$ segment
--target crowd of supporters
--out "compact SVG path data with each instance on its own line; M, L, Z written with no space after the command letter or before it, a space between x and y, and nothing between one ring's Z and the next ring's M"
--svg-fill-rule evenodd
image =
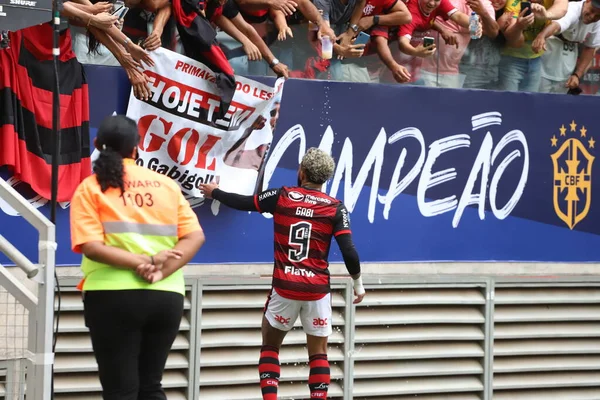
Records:
M263 75L356 82L409 84L451 88L471 88L499 90L580 94L584 76L595 62L595 53L600 44L600 0L321 0L127 0L123 3L91 0L73 0L64 3L63 17L68 18L73 39L73 49L80 63L121 66L125 69L138 97L149 96L142 64L152 63L147 53L161 46L197 59L223 75L221 86L224 91L231 87L234 74L249 76ZM332 54L325 48L329 39L333 44ZM475 18L477 23L475 31L472 22Z

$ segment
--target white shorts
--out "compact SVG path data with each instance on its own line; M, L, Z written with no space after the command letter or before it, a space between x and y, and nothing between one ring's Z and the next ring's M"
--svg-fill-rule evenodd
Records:
M291 330L299 315L304 332L309 335L321 337L327 337L331 335L332 331L332 317L331 294L329 293L321 299L312 301L305 301L288 299L281 296L277 293L273 288L267 302L265 312L265 316L272 327L283 331L287 331Z

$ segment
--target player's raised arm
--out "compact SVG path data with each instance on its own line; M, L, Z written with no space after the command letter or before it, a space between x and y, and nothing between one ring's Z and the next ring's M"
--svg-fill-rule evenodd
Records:
M349 213L343 203L340 203L337 209L334 224L334 234L342 255L344 262L349 273L352 276L354 285L354 292L357 297L354 301L354 305L360 303L363 299L365 295L365 290L363 286L359 256L352 239L352 234L351 230Z
M277 201L279 197L280 189L270 189L256 195L249 196L226 192L218 188L217 183L209 183L207 184L201 184L200 189L205 198L211 198L219 201L225 205L232 208L243 211L257 211L263 213L273 213L276 207Z

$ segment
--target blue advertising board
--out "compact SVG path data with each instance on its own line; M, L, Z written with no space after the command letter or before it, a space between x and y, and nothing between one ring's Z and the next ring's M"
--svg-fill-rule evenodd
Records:
M285 85L275 137L265 169L265 188L295 184L299 159L307 148L315 146L330 151L337 163L335 177L326 185L326 192L344 201L351 214L354 238L362 260L368 262L460 261L488 261L599 262L600 256L600 204L594 193L600 189L600 173L596 161L596 140L600 139L600 122L594 113L600 106L598 97L510 93L316 81L289 80ZM256 263L272 261L272 222L269 216L231 210L208 201L196 209L208 241L194 259L193 263ZM90 117L93 137L100 120L114 112L125 113L129 95L129 85L124 72L120 68L90 66L86 68L90 94ZM34 257L38 247L35 232L22 219L0 211L0 233L9 238L26 255ZM58 265L79 265L80 256L70 251L68 206L63 204L58 213ZM335 244L332 248L331 261L342 261ZM48 215L48 203L39 208Z

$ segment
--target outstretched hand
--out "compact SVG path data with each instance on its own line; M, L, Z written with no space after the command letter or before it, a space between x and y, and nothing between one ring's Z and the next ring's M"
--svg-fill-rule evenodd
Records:
M320 39L325 36L329 37L332 42L336 42L336 35L332 28L330 27L328 22L324 21L323 21L319 27L319 29L317 33L317 38Z
M99 29L104 30L108 30L117 22L118 18L117 16L109 14L106 12L102 12L97 14L92 15L90 19L89 24Z
M211 183L204 184L200 184L200 190L204 197L211 200L213 191L218 188L218 184L216 183L211 182Z
M291 16L296 10L298 6L298 4L293 0L277 0L271 5L271 9L281 11L283 12L285 16Z
M110 2L105 1L101 1L101 2L96 3L91 6L92 10L92 14L108 13L111 14L113 10L114 7L112 3Z

